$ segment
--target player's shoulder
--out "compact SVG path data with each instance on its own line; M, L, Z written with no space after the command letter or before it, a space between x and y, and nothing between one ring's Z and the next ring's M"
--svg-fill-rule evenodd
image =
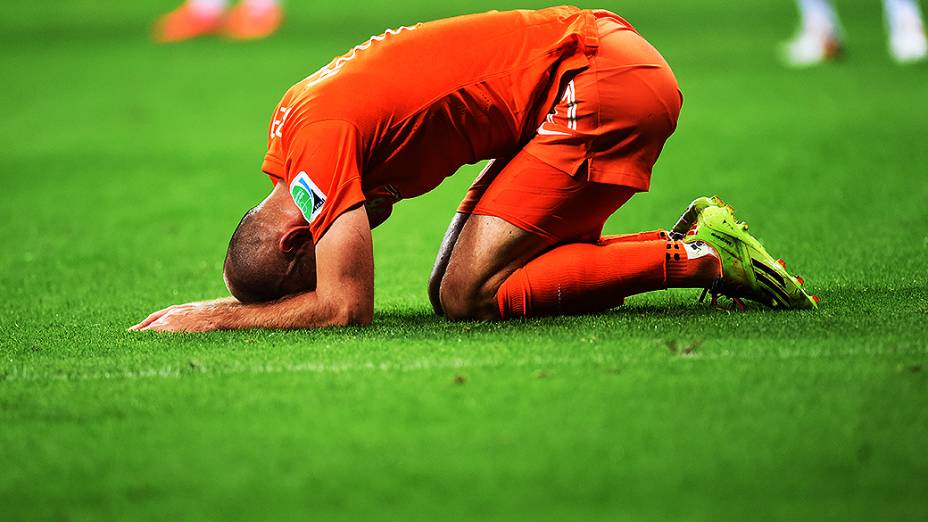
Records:
M360 111L358 101L339 89L322 86L306 87L306 79L291 86L284 94L274 111L272 125L276 124L275 132L279 138L310 127L322 130L345 126L357 128Z

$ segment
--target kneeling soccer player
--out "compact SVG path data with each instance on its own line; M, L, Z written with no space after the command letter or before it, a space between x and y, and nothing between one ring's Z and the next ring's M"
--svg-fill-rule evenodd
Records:
M693 287L786 308L810 308L816 306L794 278L772 259L718 199L698 199L678 226L679 237L661 230L625 236L600 237L605 220L637 192L648 190L652 168L675 125L683 101L673 74L661 55L623 19L609 12L558 7L535 11L491 12L402 27L371 38L289 89L271 117L268 150L262 168L274 184L271 193L242 219L230 242L223 273L233 298L174 306L154 313L132 329L164 331L198 331L239 328L301 328L369 323L373 317L373 262L371 230L389 217L394 203L428 192L463 165L492 158L460 206L441 247L428 288L435 311L452 319L499 319L602 311L620 305L627 295L671 287Z

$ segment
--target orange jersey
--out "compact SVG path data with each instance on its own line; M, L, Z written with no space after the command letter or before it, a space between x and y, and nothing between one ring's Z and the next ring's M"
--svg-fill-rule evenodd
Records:
M270 123L268 151L261 169L276 182L285 182L317 241L340 214L369 198L385 197L394 202L426 193L465 164L514 154L535 135L536 130L557 100L559 86L564 75L586 68L598 44L597 24L592 12L572 7L557 7L536 11L488 12L402 27L372 38L290 88L276 109Z

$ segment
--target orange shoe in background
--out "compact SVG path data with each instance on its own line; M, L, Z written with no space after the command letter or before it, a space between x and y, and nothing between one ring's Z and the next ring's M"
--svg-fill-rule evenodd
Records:
M157 20L154 29L154 40L160 43L170 43L183 41L205 35L214 34L220 31L223 25L223 11L207 12L200 11L185 3L185 4L161 17Z
M248 40L264 38L275 32L281 24L283 19L283 11L280 6L273 2L268 5L255 6L250 2L245 1L236 6L231 12L225 22L223 33L226 37L236 40Z

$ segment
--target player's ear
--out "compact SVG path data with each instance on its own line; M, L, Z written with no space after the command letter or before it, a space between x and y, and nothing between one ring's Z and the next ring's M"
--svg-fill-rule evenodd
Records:
M285 230L280 239L278 245L281 251L288 254L298 250L308 243L312 243L312 236L308 224L292 225Z

